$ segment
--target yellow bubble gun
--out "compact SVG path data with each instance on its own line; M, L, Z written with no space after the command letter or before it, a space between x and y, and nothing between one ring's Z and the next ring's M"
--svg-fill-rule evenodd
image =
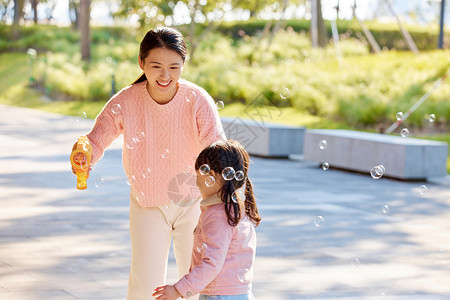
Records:
M89 167L91 162L92 154L92 147L87 137L82 135L74 145L70 157L71 164L76 173L77 179L77 188L81 190L86 189L87 187L86 179L89 178Z

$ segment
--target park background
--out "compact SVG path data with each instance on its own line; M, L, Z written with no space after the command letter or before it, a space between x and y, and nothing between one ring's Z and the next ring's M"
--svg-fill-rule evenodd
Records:
M246 117L244 112L261 107L276 106L280 114L269 116L271 122L310 128L338 128L377 132L382 132L394 122L398 112L405 112L421 97L433 88L429 98L392 134L400 135L401 128L409 128L409 136L450 142L450 89L448 77L434 90L433 85L448 72L450 61L450 36L445 26L439 26L449 15L441 1L353 1L337 0L307 1L272 1L146 1L124 0L120 1L50 0L43 1L3 0L0 5L0 103L30 107L65 114L94 118L111 95L132 82L140 73L137 63L139 42L148 29L162 25L176 26L186 37L190 56L184 71L184 77L205 88L217 102L225 105L219 112L221 116ZM412 39L414 48L405 37L405 31ZM367 33L376 41L374 45ZM450 171L450 159L446 167Z

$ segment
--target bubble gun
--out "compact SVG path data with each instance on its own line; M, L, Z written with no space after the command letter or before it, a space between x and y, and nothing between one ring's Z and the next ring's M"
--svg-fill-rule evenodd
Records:
M86 179L89 178L89 167L91 162L92 154L92 147L87 137L86 136L82 136L78 138L78 142L74 144L70 158L71 164L76 173L77 179L77 188L81 190L86 189L87 187Z

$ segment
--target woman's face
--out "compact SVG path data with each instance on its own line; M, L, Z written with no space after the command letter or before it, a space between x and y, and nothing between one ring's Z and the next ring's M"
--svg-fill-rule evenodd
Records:
M178 87L177 83L181 76L184 64L182 57L177 52L164 48L155 48L150 51L145 59L139 58L139 65L145 74L148 81L148 85L147 88L152 98L158 102L168 102L175 96Z

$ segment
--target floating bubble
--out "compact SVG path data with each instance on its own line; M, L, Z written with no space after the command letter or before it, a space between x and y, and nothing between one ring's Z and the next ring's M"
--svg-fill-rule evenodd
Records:
M245 201L245 194L243 190L239 189L233 192L231 197L233 202L237 203L237 202L241 201L241 202Z
M94 183L97 188L101 188L103 187L105 183L105 179L102 177L98 177L100 178L96 178L94 182Z
M101 169L102 171L103 165L103 161L101 160L99 161L94 165L92 167L92 171L99 172Z
M200 174L204 175L208 175L210 171L210 168L208 164L204 164L200 166L199 170Z
M315 226L317 227L321 227L324 223L325 222L323 217L321 216L317 216L314 221Z
M380 299L386 299L386 294L384 293L380 293L379 296Z
M351 261L351 265L355 267L358 267L360 264L360 260L357 258L353 258Z
M79 114L77 115L75 120L79 123L80 122L84 119L87 119L87 114L84 112L79 112L81 113L77 113Z
M197 245L197 251L201 253L205 250L207 249L207 245L206 243L202 243L202 244Z
M234 176L237 181L241 181L243 180L245 176L243 171L241 170L240 170L236 172Z
M138 142L136 138L133 138L129 139L126 143L126 147L131 150L135 147Z
M190 90L187 94L185 100L186 98L186 101L190 103L191 102L196 98L196 93L192 90Z
M289 89L287 88L283 88L280 93L281 94L279 94L282 99L286 99L290 97L291 93Z
M385 173L385 169L384 166L380 165L376 165L378 166L374 166L371 170L370 173L372 177L372 178L377 179L381 178L384 174Z
M227 168L224 168L222 172L222 176L225 180L229 181L233 179L235 175L235 171L234 168L230 167L225 167Z
M145 138L145 133L142 131L137 133L135 138L137 142L143 142Z
M421 185L419 188L419 192L422 196L423 195L427 192L428 189L426 185Z
M142 192L138 193L136 196L136 200L140 203L144 201L145 199L145 194Z
M321 140L319 143L319 147L322 151L323 150L327 147L327 141L325 140Z
M328 170L329 168L329 163L328 162L324 162L322 165L322 169L324 170Z
M191 174L193 172L193 168L190 164L189 167L188 165L184 171L184 174L187 175Z
M212 176L210 175L206 177L205 180L205 185L209 187L210 187L214 186L215 182L215 178Z
M217 109L219 109L219 110L224 108L224 102L222 101L217 101L216 104Z
M408 129L407 128L403 128L401 131L401 136L403 137L407 137L409 134L410 133Z
M170 153L168 149L166 149L162 152L164 153L161 153L161 157L164 159L168 157Z
M113 113L114 114L119 114L121 112L121 108L120 104L114 104L111 109L111 110Z
M248 281L247 278L247 274L249 274L249 269L247 268L243 268L245 269L241 269L238 273L238 279L240 282L244 282Z
M382 208L383 215L384 214L390 213L389 212L389 206L388 205L384 205Z
M433 123L436 119L436 118L435 114L430 114L428 117L428 121L431 123Z
M136 182L136 178L135 176L131 176L131 177L129 180L127 177L126 182L126 184L131 186L132 185Z
M403 113L401 112L397 112L396 117L397 120L399 121L403 119Z
M152 172L150 168L147 168L143 171L142 176L145 180L145 178L150 178Z

